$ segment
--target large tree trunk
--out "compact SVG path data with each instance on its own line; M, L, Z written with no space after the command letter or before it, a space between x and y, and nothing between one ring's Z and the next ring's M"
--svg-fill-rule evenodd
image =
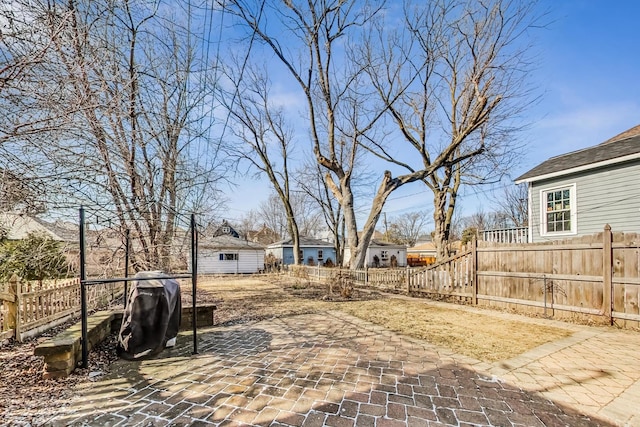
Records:
M444 168L444 175L441 179L435 174L431 176L431 184L428 185L432 190L434 194L434 219L435 229L433 239L434 244L436 247L436 256L439 261L451 255L451 231L453 219L458 192L462 179L461 168L459 164L455 164L457 165Z

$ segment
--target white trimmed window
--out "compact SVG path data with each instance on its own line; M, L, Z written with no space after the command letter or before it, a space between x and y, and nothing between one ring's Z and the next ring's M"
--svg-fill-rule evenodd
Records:
M387 250L382 250L381 253L381 259L384 260L388 260L389 255Z
M556 235L577 234L576 184L568 186L544 190L541 191L541 233L543 236L548 235Z
M238 259L238 254L236 253L220 253L219 256L219 260L222 261L237 261Z
M323 250L319 249L317 252L317 257L318 261L324 260L323 259Z

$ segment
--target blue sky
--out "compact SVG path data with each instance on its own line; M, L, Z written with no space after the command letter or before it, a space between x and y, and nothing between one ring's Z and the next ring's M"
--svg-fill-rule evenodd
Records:
M597 144L640 123L640 31L636 25L640 14L640 1L628 0L611 1L597 0L547 0L541 2L541 7L549 10L547 27L537 32L535 48L537 52L537 68L531 71L531 80L541 98L529 111L530 127L521 136L527 144L527 154L512 172L513 179L550 157ZM419 185L409 185L391 195L384 209L390 217L406 212L429 209L432 195ZM239 187L228 194L230 199L228 215L233 219L254 208L269 195L267 190L262 198L256 195L256 182L242 182ZM479 210L488 212L494 209L487 201L490 189L468 189L463 192L459 205L462 215L469 215Z

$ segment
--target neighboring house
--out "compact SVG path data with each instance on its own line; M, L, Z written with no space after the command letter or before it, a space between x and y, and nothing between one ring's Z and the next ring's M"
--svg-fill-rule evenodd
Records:
M225 220L223 220L223 221L220 227L219 227L213 232L212 237L215 237L227 235L231 236L235 238L239 238L239 233Z
M57 241L65 241L65 239L44 225L38 220L25 214L7 213L0 213L0 227L4 228L7 232L7 240L22 240L26 238L29 233L38 233L46 235Z
M407 248L407 261L408 265L412 266L424 266L432 264L436 262L437 251L435 245L432 241L422 243L418 244L410 248Z
M367 249L365 263L366 266L371 267L392 267L390 266L405 267L407 264L407 247L403 245L372 239ZM348 246L345 249L343 266L349 265L351 255Z
M530 242L576 237L601 232L605 224L609 224L615 232L640 232L640 124L598 145L551 158L518 177L515 183L528 183L529 238Z
M247 232L247 239L254 242L263 244L268 245L280 240L279 234L270 228L263 224L261 228L256 231L254 230Z
M58 220L54 222L48 222L37 218L33 218L38 222L50 231L61 238L65 243L79 245L79 225L69 222Z
M322 240L300 237L300 250L302 263L306 265L323 265L329 262L335 265L336 261L336 252L333 243ZM272 256L278 261L285 265L294 264L293 239L287 239L267 246L267 254Z
M263 246L259 244L243 240L229 235L223 235L218 237L203 239L199 242L198 255L198 273L205 274L250 273L257 273L263 271L265 264L265 250Z

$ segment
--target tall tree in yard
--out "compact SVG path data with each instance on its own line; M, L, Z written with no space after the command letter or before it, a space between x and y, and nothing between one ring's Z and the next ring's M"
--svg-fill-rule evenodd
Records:
M198 53L198 45L190 26L193 11L176 8L168 10L159 2L70 0L66 3L29 1L33 14L43 14L50 17L49 26L65 17L63 30L49 32L46 62L42 67L46 81L40 80L25 83L24 91L45 91L49 101L33 95L33 107L41 117L64 117L65 121L53 132L41 134L37 137L17 139L1 147L9 154L19 151L27 154L22 164L15 160L12 166L19 168L35 164L52 177L49 186L60 190L59 200L68 200L71 206L82 204L101 207L100 216L112 218L123 229L131 228L136 247L136 268L169 268L171 251L179 211L192 211L202 207L203 194L211 194L220 175L215 149L207 140L211 115L206 106L206 93L202 82L209 69Z
M461 1L436 0L423 3L404 3L404 26L394 37L389 37L384 26L377 27L361 50L362 63L374 64L366 69L400 134L414 155L415 161L405 161L394 155L386 141L370 140L369 152L416 176L434 192L434 240L440 258L448 255L448 243L458 195L462 185L495 182L505 174L518 158L519 148L515 136L522 127L517 118L532 101L530 88L525 75L531 66L528 37L538 18L534 3L515 0Z
M219 97L221 103L227 110L233 122L231 126L235 135L241 142L228 150L228 155L238 161L248 161L258 173L268 178L277 196L277 200L270 199L271 204L274 200L282 209L276 208L275 212L283 212L287 231L293 242L294 264L301 264L300 253L300 232L294 204L293 182L289 164L294 147L293 134L284 118L281 106L275 105L270 99L271 90L266 70L247 68L243 61L237 61L235 66L230 64L226 67L225 76L229 81L233 91L221 93ZM235 95L242 92L242 96Z
M361 145L365 134L372 131L384 111L361 102L372 94L366 82L367 76L347 54L351 47L344 45L354 41L358 30L369 24L382 8L354 0L318 2L288 1L284 3L266 0L257 5L237 0L224 3L224 7L251 31L254 38L260 41L271 50L284 70L293 80L301 92L306 104L308 132L316 162L324 169L326 185L341 206L351 255L351 268L358 268L364 264L367 248L387 197L395 189L410 180L401 177L393 178L388 172L383 175L368 216L360 234L357 225L354 191L352 187L353 176L359 165ZM263 13L270 13L269 19L263 19Z
M438 0L414 5L405 2L403 18L389 12L381 15L382 6L353 0L313 2L296 1L276 2L265 0L257 5L237 0L224 3L226 9L251 30L252 36L270 50L301 91L306 103L307 124L316 162L325 170L325 182L340 205L344 215L352 268L363 266L367 248L388 196L399 187L412 182L423 182L434 191L435 240L440 256L446 255L449 229L459 188L464 181L488 180L497 169L490 167L500 158L503 167L512 151L508 145L509 138L518 127L513 120L528 102L525 74L527 69L525 41L535 17L529 2L492 0L486 2ZM402 171L396 177L391 170L379 172L379 183L360 234L357 227L355 201L352 181L354 172L364 159L363 151L389 162L394 171ZM396 124L395 131L386 120L387 116Z

